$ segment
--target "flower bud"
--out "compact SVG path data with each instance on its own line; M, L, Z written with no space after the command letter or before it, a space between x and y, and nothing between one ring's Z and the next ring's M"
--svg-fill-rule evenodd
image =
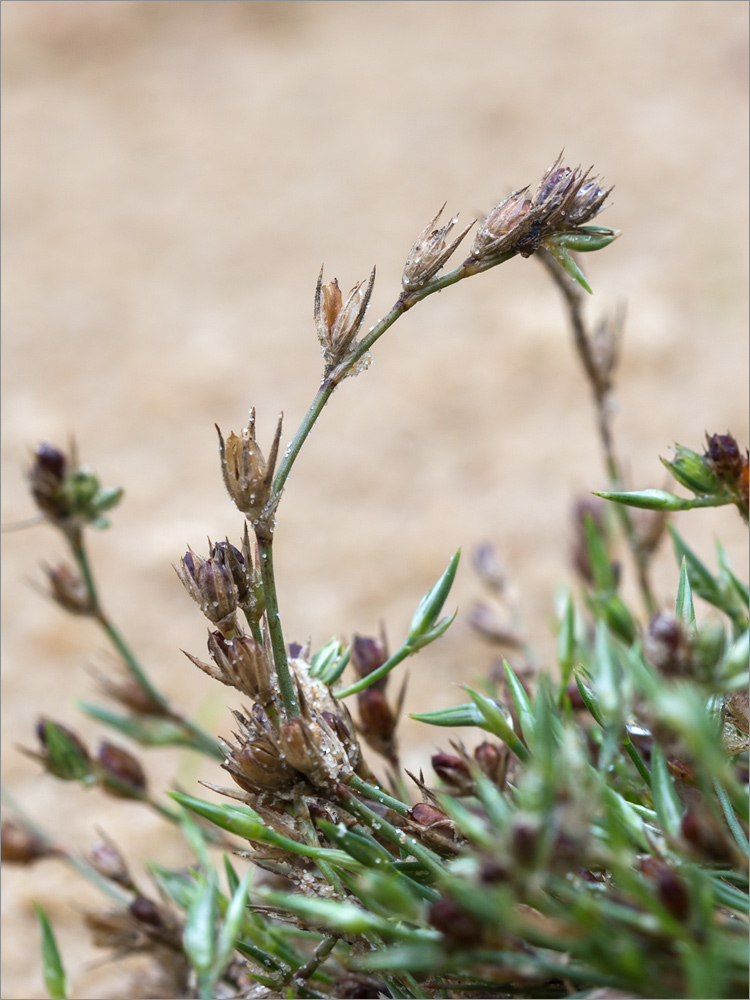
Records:
M474 758L480 769L500 790L504 789L510 756L507 746L502 746L485 741L474 750Z
M36 725L36 733L41 745L41 752L29 754L40 760L48 772L63 780L85 781L91 774L91 760L86 746L77 734L67 727L42 717Z
M462 795L474 794L475 784L469 767L466 761L454 755L440 752L432 756L431 761L433 769L438 776L455 794Z
M453 901L449 899L440 899L431 904L428 914L428 921L432 927L441 932L447 945L454 948L469 948L481 944L482 930L481 926L473 916L462 909Z
M316 288L314 311L315 324L325 364L326 375L343 362L356 344L356 337L363 322L372 292L375 278L375 267L372 271L367 285L363 291L364 281L358 283L350 292L344 304L336 278L324 287L322 283L323 269L321 269Z
M666 863L654 857L648 856L641 861L641 870L647 878L655 883L657 897L668 912L676 919L681 922L685 922L689 915L691 906L690 897L684 882Z
M49 583L49 595L58 605L71 614L86 616L92 616L97 612L90 593L85 583L78 573L65 564L60 564L56 566L47 566L43 567Z
M231 571L222 557L205 559L189 550L177 566L173 566L189 595L194 599L208 619L220 626L223 630L233 632L235 627L234 616L238 606L238 593Z
M142 799L146 795L147 783L145 773L139 761L127 751L104 740L100 745L97 757L103 787L115 797Z
M4 863L29 864L41 858L52 856L56 853L54 848L46 844L44 840L30 829L15 821L3 821L0 830L0 857Z
M445 812L430 803L420 802L409 809L407 815L419 830L421 840L429 846L454 849L461 839L460 835L456 827Z
M719 480L710 459L678 444L675 448L675 455L672 461L661 460L678 482L697 495L714 494L720 490Z
M248 426L237 436L232 432L225 441L217 425L220 444L220 455L223 479L229 495L237 507L252 523L257 539L269 541L273 533L273 514L280 498L273 494L272 483L281 435L283 414L279 418L267 462L255 439L255 410L251 409Z
M89 852L87 859L94 869L106 878L128 889L134 889L135 885L127 865L121 853L110 840L105 838L95 844Z
M451 218L447 224L439 229L433 229L445 207L445 204L427 225L410 251L405 264L402 279L402 288L406 294L419 290L440 270L474 224L473 220L452 242L448 242L448 236L458 220L458 215Z
M684 676L689 675L693 660L693 654L691 638L682 623L672 613L662 612L652 618L643 642L643 649L645 657L659 672L668 677Z
M165 924L164 918L159 907L152 901L146 897L142 896L137 896L128 907L129 912L138 922L154 928L163 928Z
M39 509L52 521L64 520L69 515L69 506L63 494L63 485L68 469L68 461L64 453L51 444L43 443L37 447L34 457L34 463L29 470L28 477L32 495Z
M269 647L258 643L252 636L236 635L231 639L225 639L219 631L209 633L208 649L216 669L212 669L196 660L192 661L223 683L233 687L264 705L269 704L273 697L273 680L274 676L272 656Z
M366 677L385 663L389 657L384 639L355 635L352 640L351 657L351 662L360 678ZM388 680L388 674L373 683L370 689L384 689Z
M707 448L705 457L712 467L717 477L723 481L736 481L742 469L742 456L738 444L731 434L721 435L715 434L707 437Z
M31 491L36 504L49 521L66 531L88 523L104 528L107 524L103 516L104 512L117 504L124 493L120 488L101 489L97 476L90 470L77 464L74 455L70 459L62 452L50 444L42 444L37 449L28 476Z

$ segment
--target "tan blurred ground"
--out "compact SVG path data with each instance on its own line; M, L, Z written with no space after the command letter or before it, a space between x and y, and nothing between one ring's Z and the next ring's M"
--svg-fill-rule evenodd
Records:
M346 290L378 264L370 321L391 307L406 251L442 201L467 219L542 173L563 146L571 162L593 163L616 188L604 222L624 231L621 241L586 262L597 315L626 299L629 313L616 428L633 486L662 485L658 456L675 440L698 446L705 430L732 431L747 443L747 4L736 2L111 2L2 2L3 17L3 524L30 516L23 478L30 448L41 438L64 443L74 432L85 460L128 494L110 532L96 537L94 554L109 608L165 689L217 731L227 733L230 695L197 674L178 649L203 650L204 628L169 567L189 543L201 552L206 535L237 537L242 524L222 491L212 423L238 430L255 404L262 441L282 408L291 435L318 385L320 360L311 318L314 285L321 262ZM605 484L586 387L574 359L555 292L535 260L518 260L424 302L385 336L368 373L346 384L325 412L295 470L279 513L277 570L287 635L319 644L335 633L372 632L383 618L395 645L403 635L415 603L455 550L491 538L522 588L529 625L542 658L548 656L555 592L568 575L568 514L575 496ZM44 778L13 746L26 742L39 712L79 725L74 700L92 693L85 666L101 658L102 640L87 625L65 619L29 587L40 562L63 551L46 527L3 537L4 781L35 816L82 849L99 823L137 857L178 864L188 852L149 815ZM30 872L4 871L3 997L43 997L32 898L49 906L78 997L128 996L109 967L85 971L95 955L80 939L78 908L96 899L49 861ZM484 670L492 657L460 618L445 639L411 664L410 709L454 704L462 695L455 685ZM746 564L747 540L731 511L704 511L677 522L710 565L713 535L722 532L738 568ZM466 560L455 587L465 612L479 591ZM171 778L173 759L153 753L155 790ZM668 557L659 569L658 592L668 598L676 577ZM434 734L422 732L411 765L426 764ZM194 788L193 763L181 762L181 780ZM95 740L98 728L81 721L80 730Z

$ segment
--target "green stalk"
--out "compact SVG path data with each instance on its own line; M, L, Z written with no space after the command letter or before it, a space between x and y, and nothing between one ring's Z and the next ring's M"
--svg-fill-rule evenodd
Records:
M400 815L405 817L408 813L408 807L402 802L392 797L382 790L367 783L355 775L348 781L348 786L355 789L361 794L372 801L376 801L392 809Z
M516 254L511 252L485 262L476 262L470 258L455 269L439 277L434 278L421 288L399 298L387 314L378 321L361 340L343 365L333 371L324 379L293 440L287 449L276 473L273 484L273 492L278 495L282 490L300 450L328 400L346 373L403 314L414 305L430 295L454 284L463 279L482 272L507 261Z
M383 664L361 679L348 687L334 693L336 698L340 700L354 694L366 689L382 677L387 674L410 655L417 650L409 645L407 642Z
M165 715L183 727L195 741L195 749L217 759L223 759L223 755L215 739L201 728L172 709L167 698L153 684L118 630L111 621L101 605L89 558L84 544L82 530L78 528L66 534L74 557L85 585L93 610L93 617L107 635L133 678L150 698L163 709Z
M274 573L272 540L259 539L256 535L260 559L260 569L266 605L266 613L275 666L283 708L288 719L299 716L299 707L289 667L287 653L279 613Z

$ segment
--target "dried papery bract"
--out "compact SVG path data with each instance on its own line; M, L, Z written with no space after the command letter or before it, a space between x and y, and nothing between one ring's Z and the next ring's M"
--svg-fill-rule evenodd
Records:
M318 338L321 345L325 366L325 376L344 363L356 344L356 337L362 325L372 293L376 272L374 266L366 286L364 281L359 282L350 292L345 303L336 279L323 286L323 268L317 281L314 309L314 316Z
M259 541L270 541L273 535L274 521L274 512L280 498L272 492L272 484L281 435L283 414L279 416L275 434L267 461L257 443L255 433L255 408L250 413L248 425L238 437L233 431L225 441L220 430L216 427L220 443L220 455L223 479L228 492L237 507L249 520Z
M477 220L472 220L452 241L448 242L448 236L458 220L458 215L454 216L441 228L434 228L444 209L444 204L421 233L408 255L402 277L403 292L407 295L422 288L444 265Z

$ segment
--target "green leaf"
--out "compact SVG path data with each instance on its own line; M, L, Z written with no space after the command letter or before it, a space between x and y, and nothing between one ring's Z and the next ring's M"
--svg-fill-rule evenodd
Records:
M587 282L583 273L566 247L561 241L560 237L548 237L542 244L550 253L560 265L566 273L582 287L586 291L590 294L593 294L591 289Z
M206 877L199 881L188 909L183 935L183 947L192 967L202 973L211 969L216 957L216 925L218 917L217 878L215 871L211 869Z
M611 491L594 491L594 495L601 497L608 500L639 508L663 511L681 511L704 507L725 505L731 502L728 497L702 497L691 499L683 498L663 490L647 489L647 490L627 492Z
M507 660L503 660L503 664L506 677L509 687L518 715L523 737L527 745L533 744L536 724L534 708L523 686Z
M505 742L508 747L521 760L525 762L530 759L529 751L514 732L510 715L505 707L494 700L483 695L467 686L465 689L482 715L484 722L483 727Z
M621 235L620 231L598 226L582 226L571 232L557 234L549 238L557 245L574 252L593 252L605 248Z
M732 570L727 554L720 541L717 538L716 543L717 553L721 574L724 580L732 586L739 598L744 608L746 608L750 602L750 590L746 584L739 580Z
M461 553L460 548L453 556L445 571L435 585L424 596L420 602L410 625L408 642L418 640L433 629L454 581Z
M474 703L468 703L459 706L422 713L414 713L410 715L412 719L432 725L444 727L456 727L471 726L486 729L485 718Z
M595 588L602 591L614 591L616 587L616 581L611 561L606 546L605 541L594 519L590 514L585 514L583 523L589 560Z
M579 692L584 703L591 716L596 721L598 725L604 728L604 718L597 698L595 694L585 683L582 677L577 670L575 674L575 679Z
M175 870L164 867L151 861L148 865L149 871L162 892L181 910L187 911L195 894L196 879L194 874L185 870Z
M596 670L594 680L594 684L601 716L606 722L622 723L626 707L623 703L623 673L610 634L604 623L599 622L596 629L595 648Z
M193 746L192 741L182 726L168 720L142 715L123 715L103 706L88 702L79 702L78 706L84 713L123 734L143 746Z
M218 981L231 958L241 931L246 911L248 892L253 873L253 869L249 868L233 894L222 926L220 930L216 950L216 956L211 970L213 980Z
M575 607L572 595L568 590L565 602L565 608L561 620L557 643L557 658L560 671L560 698L561 700L570 682L575 660L576 643L575 628Z
M67 980L54 933L45 911L40 904L34 903L35 908L40 924L42 939L41 944L44 980L47 991L53 1000L67 1000Z
M693 634L696 629L696 622L691 589L686 561L683 557L680 573L680 578L676 602L676 616L686 627Z
M654 805L660 824L669 835L677 837L680 831L682 807L664 756L658 743L654 742L651 753L651 787Z

